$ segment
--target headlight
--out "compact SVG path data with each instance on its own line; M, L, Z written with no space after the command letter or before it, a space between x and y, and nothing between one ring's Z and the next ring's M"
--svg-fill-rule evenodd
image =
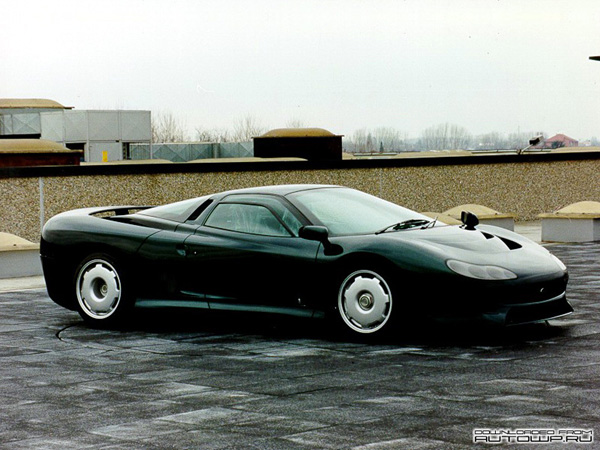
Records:
M496 266L481 265L477 265L456 260L448 260L446 263L449 268L456 273L466 277L484 280L505 280L516 279L517 275L510 271L504 268Z
M566 265L558 258L555 255L551 254L550 255L555 262L557 263L561 270L566 271L567 269Z

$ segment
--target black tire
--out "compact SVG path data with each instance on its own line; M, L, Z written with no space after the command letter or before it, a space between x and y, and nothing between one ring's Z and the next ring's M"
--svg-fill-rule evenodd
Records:
M109 255L99 253L88 256L80 263L75 272L73 287L76 300L77 311L87 323L97 327L111 326L121 322L130 312L134 303L127 298L127 287L123 288L125 275L119 264Z
M394 292L390 277L383 271L379 269L357 269L346 271L339 284L337 300L337 310L340 321L347 331L356 336L380 336L389 330L394 308Z

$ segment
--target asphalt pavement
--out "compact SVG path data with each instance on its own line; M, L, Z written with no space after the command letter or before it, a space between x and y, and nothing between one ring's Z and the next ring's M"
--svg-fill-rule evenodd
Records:
M568 294L576 313L544 324L498 330L464 325L443 326L410 318L413 326L384 341L367 343L334 336L323 321L242 314L178 311L140 311L138 323L119 330L95 330L84 325L77 314L53 304L39 281L0 285L0 389L0 449L163 449L172 448L225 449L427 449L500 448L486 443L473 444L474 438L491 438L492 430L529 431L528 436L553 436L569 443L554 443L552 448L600 448L600 435L590 444L577 444L600 430L600 243L554 245L550 249L569 266L571 277ZM547 448L538 444L514 444L514 448Z

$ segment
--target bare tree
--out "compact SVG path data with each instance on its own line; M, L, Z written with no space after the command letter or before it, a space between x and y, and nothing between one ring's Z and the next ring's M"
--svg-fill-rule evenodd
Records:
M214 129L207 129L200 127L196 127L196 140L202 142L212 142L216 143L233 142L246 142L251 141L253 137L261 135L265 132L265 128L259 124L256 118L249 114L236 120L233 126L233 131L226 129L212 128Z
M430 127L424 130L422 133L420 141L420 146L422 150L442 150L465 149L469 147L471 140L471 136L466 128L452 124L446 123Z
M207 142L218 143L231 142L232 138L229 131L226 129L203 129L199 127L196 127L196 140L200 142Z
M160 112L152 115L151 123L152 139L153 143L183 142L187 141L188 137L185 129L185 125L170 112Z
M362 153L369 151L367 148L367 128L362 128L355 131L351 139L353 152L357 152Z
M396 152L406 150L406 146L407 134L390 127L378 127L373 130L373 140L378 151L389 152Z
M247 115L237 120L234 124L232 137L234 142L247 142L252 140L252 138L263 134L267 129L261 125L253 115L247 113Z
M478 148L484 150L497 150L508 149L509 147L508 141L506 137L503 133L495 132L490 132L483 134L479 135L474 138L474 145Z
M366 138L366 151L371 153L375 152L376 148L375 145L375 141L371 132L369 131Z
M372 130L366 128L362 128L355 131L352 136L348 141L346 148L350 151L362 153L367 152L397 152L406 150L407 146L408 134L397 130L391 127L379 127Z

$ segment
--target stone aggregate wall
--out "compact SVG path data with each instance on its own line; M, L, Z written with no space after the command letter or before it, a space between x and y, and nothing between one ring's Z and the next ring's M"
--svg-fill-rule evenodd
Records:
M41 222L40 212L39 182L38 178L10 178L6 179L0 179L0 230L19 236L34 242L39 240Z
M263 185L298 183L315 183L345 185L365 191L418 211L444 211L461 204L472 203L480 204L502 212L514 214L517 220L534 220L539 213L551 212L568 204L585 200L600 201L600 159L512 163L359 168L345 169L203 172L118 175L49 176L17 178L0 178L0 231L14 234L34 242L39 241L42 210L40 206L40 186L43 191L43 220L66 210L84 207L114 205L156 205L231 189Z

